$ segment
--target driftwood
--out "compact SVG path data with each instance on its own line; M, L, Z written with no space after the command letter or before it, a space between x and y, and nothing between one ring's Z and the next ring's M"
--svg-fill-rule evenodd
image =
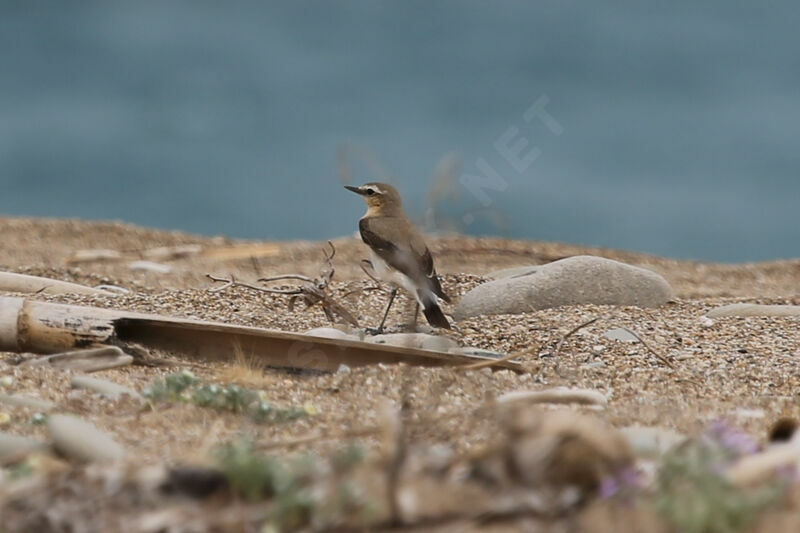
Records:
M342 363L351 367L385 363L402 363L421 366L439 366L462 365L491 359L478 356L430 351L340 339L331 339L271 330L218 323L63 304L48 303L14 297L0 297L0 351L46 353L55 353L102 345L130 346L135 345L177 353L186 357L210 360L230 360L234 351L240 351L275 367L336 371ZM491 368L523 371L522 367L515 361L497 361Z
M26 293L65 294L65 293L112 296L117 295L117 293L53 279L14 273L4 272L0 272L0 291Z
M46 365L60 369L66 369L89 373L133 364L134 358L115 346L103 346L101 347L70 351L29 359L22 362L19 366L37 366Z

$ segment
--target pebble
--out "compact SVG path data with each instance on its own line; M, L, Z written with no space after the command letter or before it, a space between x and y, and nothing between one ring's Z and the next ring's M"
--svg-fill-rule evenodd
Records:
M117 399L121 396L126 394L134 398L142 399L141 395L135 390L115 383L107 380L83 375L77 375L72 378L71 385L74 388L87 389L96 392L113 399Z
M714 326L715 322L715 321L707 316L704 316L700 318L700 323L701 327L706 328L710 328Z
M52 402L28 396L20 395L16 395L0 394L0 404L3 404L11 406L29 408L44 412L50 411L57 406Z
M125 449L109 435L95 427L92 423L71 415L55 414L48 417L47 426L53 441L54 448L61 454L70 459L81 462L112 461L122 459L125 454Z
M339 329L331 327L318 327L305 331L304 335L316 337L332 339L359 340L357 336L346 333Z
M767 305L740 303L736 303L714 308L705 315L712 318L721 317L741 317L762 316L783 317L800 316L800 305Z
M515 391L503 394L498 397L496 401L499 403L526 402L533 403L573 403L585 405L593 405L606 406L608 402L607 397L598 391L590 389L572 389L561 387L534 391Z
M427 350L441 352L447 352L452 351L458 348L458 343L450 338L446 337L421 333L393 333L389 334L378 335L366 338L367 342Z
M673 299L674 294L668 282L660 275L650 270L595 256L573 256L537 267L532 273L515 277L504 277L479 285L464 295L455 310L454 315L457 320L477 316L501 314L518 314L561 306L590 304L650 307L661 305Z
M619 341L635 343L640 341L631 333L627 330L622 328L615 328L605 332L603 336L609 339Z
M755 409L737 408L732 412L735 417L741 419L761 419L765 418L766 414L763 409Z
M172 272L172 267L168 265L163 264L150 261L141 260L139 261L134 261L129 264L129 269L136 271L145 271L162 274L166 274Z
M620 431L627 440L637 456L653 459L657 459L674 447L680 444L686 440L686 436L668 428L656 427L650 427L634 425L622 428Z
M47 448L47 444L36 439L28 437L16 435L4 432L0 432L0 465L7 459L21 457L31 453L42 451Z

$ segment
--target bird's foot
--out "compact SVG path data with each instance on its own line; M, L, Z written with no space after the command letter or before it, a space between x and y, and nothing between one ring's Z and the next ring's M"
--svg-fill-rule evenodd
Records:
M375 328L368 327L364 328L364 332L366 335L373 336L383 334L385 331L385 329L382 325L381 327Z

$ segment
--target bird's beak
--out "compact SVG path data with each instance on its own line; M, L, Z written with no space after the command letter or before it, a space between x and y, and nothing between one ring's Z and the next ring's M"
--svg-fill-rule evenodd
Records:
M364 195L364 191L359 187L358 187L346 185L344 187L349 190L355 193L360 195Z

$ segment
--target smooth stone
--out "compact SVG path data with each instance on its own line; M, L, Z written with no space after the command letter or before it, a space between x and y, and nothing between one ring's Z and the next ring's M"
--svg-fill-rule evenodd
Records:
M0 394L0 404L18 407L22 407L34 409L38 411L45 412L52 410L56 407L55 403L37 398L21 395L16 395Z
M659 458L665 453L685 441L687 437L671 429L658 427L651 427L634 425L620 429L620 431L627 440L637 456L655 459Z
M762 409L755 409L737 408L732 411L732 413L736 418L743 419L762 419L766 417L766 412Z
M628 331L622 328L615 328L605 332L603 335L604 337L612 340L635 343L640 341L636 337Z
M304 332L304 335L323 338L333 339L356 340L359 338L336 328L328 327L317 327Z
M660 275L650 270L596 256L574 256L537 267L534 273L517 277L499 279L479 285L464 295L455 310L454 317L459 320L475 316L503 314L516 314L562 306L587 304L655 307L671 300L674 294L668 282Z
M598 356L602 355L606 350L607 349L605 345L596 345L592 347L591 352L593 355Z
M496 402L499 404L522 402L535 403L573 404L605 406L608 404L608 397L601 392L591 389L573 389L562 387L555 387L555 388L536 390L524 390L508 392L497 397Z
M514 278L532 274L541 266L538 265L529 265L514 267L493 271L486 275L486 277L493 279Z
M47 444L33 438L1 432L0 433L0 464L4 463L5 460L19 457L21 458L31 453L43 451L47 449Z
M141 395L135 390L115 383L110 381L85 375L75 375L70 382L73 388L85 389L102 394L113 399L117 399L123 395L128 395L134 398L142 399Z
M125 449L109 435L95 427L92 423L74 416L61 414L53 414L48 419L47 424L55 449L66 457L70 459L82 462L111 461L118 460L124 457Z
M393 333L373 336L365 339L368 342L418 349L441 352L448 352L458 348L457 342L447 337L432 335L421 333Z
M724 317L747 317L760 316L785 317L800 316L800 306L796 305L770 305L739 303L736 303L715 308L706 313L706 316L711 318Z
M163 264L150 261L142 260L134 261L129 264L129 269L136 271L145 271L152 272L160 274L166 274L172 272L172 267L168 265Z
M715 324L714 320L706 316L704 316L700 318L700 323L701 327L706 328L710 328L714 326Z

